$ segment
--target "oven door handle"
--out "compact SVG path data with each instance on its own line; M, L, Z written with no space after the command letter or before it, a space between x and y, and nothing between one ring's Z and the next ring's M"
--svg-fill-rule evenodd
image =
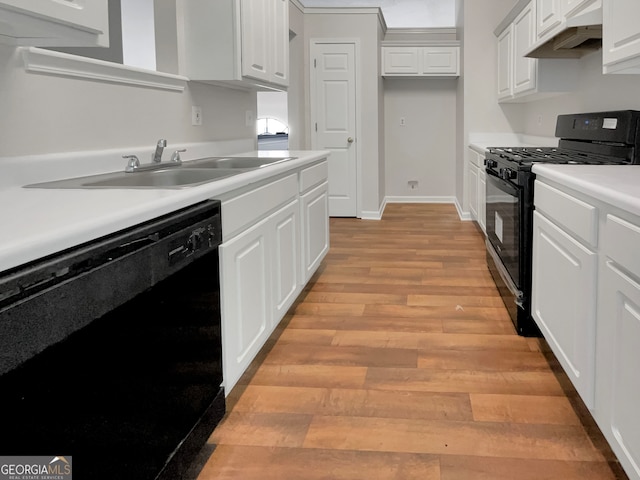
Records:
M495 186L504 192L509 194L515 197L518 197L518 188L511 183L504 179L500 177L498 173L489 168L485 169L487 175L488 175L487 179L491 181Z
M486 239L486 244L487 250L491 256L494 264L503 281L509 290L514 296L516 305L522 308L524 304L524 295L522 291L517 288L503 264L499 256L495 250L489 239Z

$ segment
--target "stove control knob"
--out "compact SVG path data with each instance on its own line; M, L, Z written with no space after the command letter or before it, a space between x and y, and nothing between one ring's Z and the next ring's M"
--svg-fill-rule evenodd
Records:
M509 168L502 168L499 173L502 179L507 180L513 179L517 178L517 172Z
M489 159L485 159L484 164L489 168L493 168L497 167L497 161L495 160Z

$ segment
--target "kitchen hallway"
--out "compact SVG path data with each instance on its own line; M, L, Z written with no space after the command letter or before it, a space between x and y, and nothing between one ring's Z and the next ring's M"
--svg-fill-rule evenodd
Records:
M399 479L493 479L627 479L560 368L540 340L517 336L486 266L483 236L472 222L461 222L453 205L433 204L389 204L381 221L331 218L331 249L316 275L228 398L227 415L214 432L201 456L204 467L192 475L200 480L219 479Z

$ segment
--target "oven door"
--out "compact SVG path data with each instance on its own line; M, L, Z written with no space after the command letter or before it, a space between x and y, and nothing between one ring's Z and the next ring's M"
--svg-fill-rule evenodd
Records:
M500 178L491 170L487 168L486 185L486 232L488 240L493 248L495 254L499 257L501 265L508 274L514 286L520 291L523 287L520 274L521 264L520 242L521 228L521 215L522 189Z

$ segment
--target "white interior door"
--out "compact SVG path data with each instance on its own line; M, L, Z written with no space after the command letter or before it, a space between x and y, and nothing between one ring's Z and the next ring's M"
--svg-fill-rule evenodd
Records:
M329 216L357 217L357 172L356 104L356 71L355 67L356 47L355 43L325 43L315 40L311 45L311 101L312 149L332 151L328 159L329 171Z

